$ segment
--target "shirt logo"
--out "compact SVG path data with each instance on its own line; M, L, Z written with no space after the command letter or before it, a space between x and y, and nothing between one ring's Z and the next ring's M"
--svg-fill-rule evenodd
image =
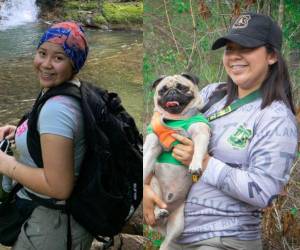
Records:
M252 130L250 129L245 128L243 125L240 125L235 132L231 135L229 137L227 141L235 148L238 149L244 149L247 145L249 141L253 134Z
M28 129L28 119L27 119L17 128L16 132L16 136L18 137L25 133Z
M248 23L251 18L251 16L249 15L241 15L235 22L232 27L233 29L246 28L248 25Z

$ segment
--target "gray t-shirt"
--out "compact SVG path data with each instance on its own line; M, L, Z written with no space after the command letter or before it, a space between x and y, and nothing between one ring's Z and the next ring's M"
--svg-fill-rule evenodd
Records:
M74 151L75 175L79 175L80 166L84 156L85 148L84 127L82 110L79 101L73 97L65 96L55 96L46 101L46 102L43 106L39 115L37 127L40 134L50 134L57 135L72 139L74 144ZM22 125L18 127L15 138L16 142L16 147L19 157L20 162L28 166L37 167L30 155L28 150L26 141L27 139L27 132L28 128L26 119ZM29 198L24 190L19 190L18 196L22 198ZM42 197L46 198L46 196L40 194L36 194ZM33 192L32 191L26 188L28 191Z
M297 129L295 117L289 109L281 102L275 101L269 106L261 110L261 99L257 99L233 112L211 122L212 128L212 134L209 146L209 152L212 157L201 179L191 187L185 206L185 228L179 240L180 243L191 243L218 236L232 236L242 240L254 240L261 238L261 216L260 209L269 205L274 197L281 192L289 177L291 167L296 155L297 141ZM206 103L218 84L210 84L200 92ZM212 107L204 114L208 116L223 108L226 100L226 96Z

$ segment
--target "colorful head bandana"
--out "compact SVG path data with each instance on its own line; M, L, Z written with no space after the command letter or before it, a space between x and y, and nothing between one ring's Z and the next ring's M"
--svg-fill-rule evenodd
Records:
M84 64L87 57L88 51L88 45L82 27L75 23L71 22L62 22L54 25L49 28L43 35L39 43L37 49L45 42L51 42L62 46L66 54L72 61L74 65L76 72L80 70Z

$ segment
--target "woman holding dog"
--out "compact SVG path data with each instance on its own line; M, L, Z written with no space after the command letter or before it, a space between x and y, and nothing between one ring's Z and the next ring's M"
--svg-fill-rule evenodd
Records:
M8 125L0 128L0 138L15 139L18 159L0 152L0 173L5 175L24 186L17 194L16 204L22 214L32 205L29 193L44 199L50 199L60 204L69 197L73 189L85 151L83 116L79 100L69 96L56 96L51 98L45 103L40 112L37 124L41 144L43 168L38 168L29 152L26 139L28 132L28 120L23 121L18 127ZM33 64L42 89L41 96L49 90L66 82L80 86L80 81L75 77L84 64L88 53L88 46L84 32L80 26L72 22L63 22L52 26L42 36L35 55ZM29 218L23 225L20 233L13 247L14 250L25 249L51 249L63 250L67 249L67 231L68 225L67 214L61 210L52 209L44 206L36 206ZM90 249L93 237L71 217L70 223L71 227L72 249Z
M286 64L281 54L282 40L282 33L279 27L269 16L253 13L247 13L238 17L231 27L229 33L214 42L212 49L218 49L225 46L223 58L223 64L228 76L224 97L213 104L204 114L211 120L212 131L208 153L203 163L203 171L199 181L192 186L185 204L185 224L184 231L170 249L175 250L183 249L204 250L231 249L262 249L260 219L261 209L269 206L283 189L289 178L290 169L296 156L297 140L297 131L294 106L292 98L291 85ZM155 203L162 208L166 208L166 204L158 198L149 186L145 185L144 192L144 214L146 222L151 225L155 224L153 209ZM173 156L188 166L191 161L194 146L190 140L179 135L173 136L182 143L174 147ZM219 84L212 84L205 87L200 93L206 102L225 86Z

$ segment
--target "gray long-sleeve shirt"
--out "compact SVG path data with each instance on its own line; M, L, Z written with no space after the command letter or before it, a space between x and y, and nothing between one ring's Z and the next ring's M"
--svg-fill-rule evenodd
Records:
M180 243L191 243L217 236L233 236L243 240L254 240L260 238L260 209L267 206L282 190L289 178L290 170L296 155L297 145L297 129L295 117L289 109L281 102L274 101L271 105L261 110L261 99L257 99L233 112L211 122L212 128L212 134L209 147L209 152L212 156L204 173L200 180L192 186L186 202L185 211L185 229L179 240ZM218 84L211 84L204 88L200 93L206 102ZM227 97L225 97L213 106L204 114L208 116L223 108Z

